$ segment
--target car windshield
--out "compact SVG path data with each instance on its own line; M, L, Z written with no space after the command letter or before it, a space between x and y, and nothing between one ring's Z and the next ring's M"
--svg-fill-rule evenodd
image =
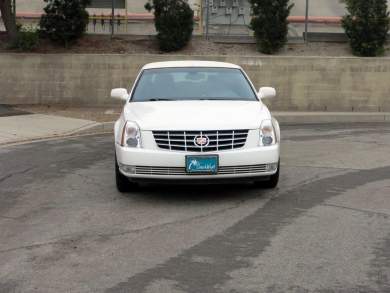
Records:
M235 100L256 101L257 97L244 74L241 70L232 68L190 68L170 68L150 69L144 70L136 86L130 102L159 101L182 100Z

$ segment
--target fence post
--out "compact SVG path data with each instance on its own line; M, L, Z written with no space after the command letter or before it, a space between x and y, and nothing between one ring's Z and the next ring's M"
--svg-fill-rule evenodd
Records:
M203 35L204 30L203 26L203 22L204 6L203 1L198 2L200 3L198 9L198 25L199 33L202 37Z
M309 14L309 0L306 0L305 17L305 27L304 40L307 45L308 43L308 36L307 38L308 30L308 22L309 18L308 20Z
M15 19L15 23L16 21L16 0L13 0L12 5L12 10L13 16Z
M206 40L208 40L209 34L209 0L204 1L206 2Z
M114 26L115 24L114 25L115 10L114 12L115 6L115 0L112 0L112 7L111 22L111 39L113 38L114 34Z
M125 18L126 16L125 25L125 30L127 34L128 31L128 4L127 0L125 0Z

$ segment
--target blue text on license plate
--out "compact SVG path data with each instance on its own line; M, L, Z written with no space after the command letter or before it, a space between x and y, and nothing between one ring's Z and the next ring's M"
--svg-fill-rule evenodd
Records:
M186 169L187 173L199 174L202 173L214 174L218 172L218 156L186 156Z

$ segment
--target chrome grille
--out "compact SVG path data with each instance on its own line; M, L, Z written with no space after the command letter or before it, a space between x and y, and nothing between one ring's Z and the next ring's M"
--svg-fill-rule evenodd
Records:
M216 130L214 131L153 131L154 138L159 148L177 151L200 152L207 152L225 150L235 149L243 147L246 142L248 134L248 130ZM208 137L208 144L203 146L195 144L195 137Z
M185 167L167 167L145 166L135 166L135 174L144 175L184 175L193 176L186 173ZM232 166L220 166L217 174L220 175L238 174L255 173L260 173L267 172L267 164L260 164L258 165L254 165Z

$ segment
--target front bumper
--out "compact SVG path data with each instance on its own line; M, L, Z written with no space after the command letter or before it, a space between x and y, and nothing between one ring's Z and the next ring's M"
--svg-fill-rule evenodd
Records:
M272 146L264 147L245 148L226 151L199 153L181 152L157 149L129 148L116 144L116 154L120 172L127 177L131 179L184 179L188 180L211 179L246 178L265 176L269 176L277 173L277 164L279 160L280 149L278 144ZM219 157L219 173L210 175L194 175L185 173L185 156L190 154L193 155L213 155L217 154Z

